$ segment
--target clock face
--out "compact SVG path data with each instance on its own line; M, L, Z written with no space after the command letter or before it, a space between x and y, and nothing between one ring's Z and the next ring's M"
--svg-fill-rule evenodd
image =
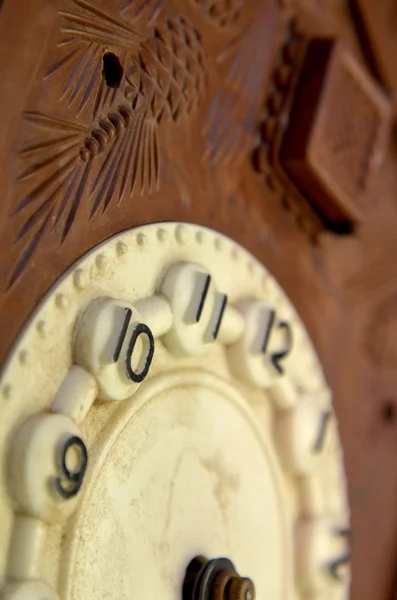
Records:
M63 276L42 301L15 344L1 379L0 477L0 580L3 584L2 600L39 600L105 598L110 600L139 599L216 598L291 600L311 599L340 600L349 596L349 522L343 462L331 396L310 339L292 305L270 273L241 246L212 230L178 222L134 228L114 237L90 251ZM184 587L195 557L201 565L193 587Z

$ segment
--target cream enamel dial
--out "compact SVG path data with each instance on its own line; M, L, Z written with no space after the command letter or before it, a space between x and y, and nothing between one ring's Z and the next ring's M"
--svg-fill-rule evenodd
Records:
M186 224L160 224L137 228L116 236L87 254L52 289L24 329L3 372L0 391L0 596L2 600L181 599L186 567L195 556L227 557L254 585L257 600L341 600L349 596L349 520L342 457L330 394L309 338L288 299L265 268L231 240L209 230Z

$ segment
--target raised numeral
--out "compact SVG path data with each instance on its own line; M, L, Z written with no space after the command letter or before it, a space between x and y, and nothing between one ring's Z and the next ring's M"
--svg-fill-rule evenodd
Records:
M343 583L345 579L343 571L348 565L350 561L350 551L348 547L340 556L330 561L327 566L328 571L331 576L335 581ZM337 537L346 538L346 546L348 545L348 541L350 533L349 530L340 530L333 534Z
M227 295L218 293L216 294L213 311L209 322L208 335L208 341L214 341L217 339L227 304Z
M132 315L132 310L128 307L125 311L125 316L120 332L117 342L113 357L113 362L118 362L122 348L128 328Z
M25 514L48 523L56 523L71 515L76 508L87 467L88 453L80 431L77 425L65 415L49 412L44 412L31 415L17 429L13 437L8 458L9 484L20 511Z
M118 300L104 297L92 302L80 318L76 330L74 345L74 356L75 362L83 367L95 377L98 385L100 398L110 400L123 400L131 396L148 374L154 354L155 347L154 336L150 328L144 323L144 319L134 305Z
M138 383L142 382L148 374L153 357L155 347L154 338L152 333L148 326L143 323L136 323L131 332L125 355L126 376L132 381ZM118 362L123 347L131 319L132 315L132 310L128 308L125 311L125 317L120 332L113 358L114 362ZM138 369L134 371L132 364L133 354L139 337L141 337L143 344L143 350L140 357Z
M262 354L269 354L269 361L280 375L284 373L284 369L281 363L288 355L291 352L293 343L292 331L288 322L276 320L276 310L270 310L268 314L268 320L262 345ZM276 349L273 348L272 339L274 336L274 332L277 332L279 339L281 336L280 347Z
M291 327L289 323L277 317L277 312L266 302L254 299L246 299L236 303L235 308L242 316L244 320L244 329L240 338L228 348L228 359L234 374L249 383L262 388L268 388L274 386L275 382L284 372L284 359L289 355L293 348L293 339Z
M280 362L288 356L292 349L292 342L293 344L292 335L292 331L288 322L280 321L275 327L284 332L284 347L281 349L270 354L270 360L273 365L277 371L281 374L283 374L284 370Z
M268 320L262 345L262 353L265 354L267 353L270 337L272 330L273 329L276 317L276 311L274 310L270 310L268 314Z
M59 465L61 477L55 479L55 483L56 489L60 496L66 499L68 499L76 495L79 491L81 487L87 467L88 457L87 449L82 439L77 436L72 436L65 441L60 450ZM78 453L78 463L76 469L70 469L68 466L68 455L74 450Z
M143 381L147 375L154 355L154 339L151 330L143 323L139 323L134 328L128 344L126 355L126 365L127 375L130 380L139 383ZM145 348L140 359L138 369L134 370L132 367L132 358L137 341L140 336L143 340L144 348Z
M319 429L318 434L313 447L314 452L321 452L324 447L326 436L330 422L332 414L330 411L324 411L321 416Z
M159 291L169 302L173 316L172 326L163 337L163 342L169 350L179 355L197 355L205 352L209 343L214 342L218 336L227 305L227 296L217 291L216 285L212 278L200 265L193 263L177 263L170 268L163 281Z
M210 275L204 275L204 273L201 277L203 285L201 290L198 296L198 304L195 316L195 321L197 324L200 320L203 312L205 302L207 297L211 282L211 278Z

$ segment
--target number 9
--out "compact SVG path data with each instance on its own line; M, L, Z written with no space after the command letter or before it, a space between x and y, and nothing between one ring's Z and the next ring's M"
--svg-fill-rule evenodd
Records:
M65 415L46 413L40 413L30 417L23 422L12 438L8 460L8 481L14 498L21 512L49 523L62 521L73 513L78 503L78 493L82 486L87 467L87 450L77 425Z
M60 496L66 499L71 498L77 494L81 487L87 467L88 459L87 449L82 439L78 436L72 436L62 443L59 454L60 471L62 476L55 479L55 487ZM68 468L68 455L72 449L77 450L78 457L77 466L75 470ZM67 482L65 486L64 480Z

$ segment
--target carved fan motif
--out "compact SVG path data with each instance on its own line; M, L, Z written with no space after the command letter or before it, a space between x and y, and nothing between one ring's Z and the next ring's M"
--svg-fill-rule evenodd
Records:
M9 279L9 287L18 278L46 230L62 223L61 242L65 239L72 226L83 196L89 196L91 218L100 210L105 211L112 200L118 203L133 193L151 193L159 186L160 162L157 137L158 127L164 119L176 123L197 107L206 89L207 78L200 34L183 16L172 19L152 29L151 35L145 36L125 22L114 17L86 0L72 0L73 10L61 10L62 36L58 46L60 55L45 75L46 82L56 77L62 80L61 101L67 103L71 120L65 120L37 112L26 112L25 120L34 130L33 142L19 150L20 169L18 178L22 192L14 212L26 215L15 241L24 245L17 263ZM115 71L109 75L112 85L106 79L106 58Z

